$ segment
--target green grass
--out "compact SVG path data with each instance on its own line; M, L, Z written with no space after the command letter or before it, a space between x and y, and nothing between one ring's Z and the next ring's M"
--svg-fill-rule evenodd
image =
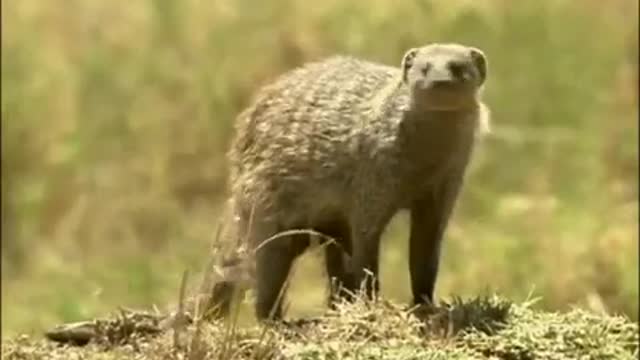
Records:
M458 41L482 48L490 59L486 99L492 110L494 132L480 148L447 235L437 290L438 297L469 296L492 289L518 302L533 291L542 297L542 309L566 310L576 305L599 312L638 317L637 39L637 1L544 1L515 3L494 1L328 1L311 9L303 0L203 2L192 0L93 1L49 2L24 0L2 3L2 336L38 332L56 323L84 319L111 311L117 305L162 307L172 301L184 268L199 272L205 263L225 196L227 167L224 157L234 116L247 104L252 93L275 76L304 62L338 52L396 65L406 48L433 41ZM409 300L406 215L398 216L385 234L381 276L384 297L399 301ZM324 280L317 256L307 254L297 266L292 285L292 313L301 316L323 312Z

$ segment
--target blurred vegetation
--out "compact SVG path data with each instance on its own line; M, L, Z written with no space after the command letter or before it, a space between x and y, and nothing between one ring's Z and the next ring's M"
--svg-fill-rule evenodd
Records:
M532 292L543 297L543 308L559 309L574 305L638 318L638 89L638 1L441 1L327 1L311 5L303 0L254 1L126 0L50 2L23 0L2 3L2 334L38 330L57 322L77 320L112 310L115 305L161 305L176 298L182 270L202 267L218 221L218 208L225 195L225 155L233 119L260 85L300 63L335 53L347 53L395 65L407 48L433 41L456 41L483 48L491 61L485 101L492 107L494 133L480 148L447 236L437 296L470 295L489 288L519 300ZM384 239L382 286L385 295L402 300L409 299L405 215L395 219ZM324 281L316 256L309 255L299 264L292 283L291 312L304 314L322 310Z

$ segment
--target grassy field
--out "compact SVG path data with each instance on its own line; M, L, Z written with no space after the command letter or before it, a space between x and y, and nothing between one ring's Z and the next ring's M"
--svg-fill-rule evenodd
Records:
M325 1L312 7L302 0L251 1L139 0L45 2L36 0L2 1L2 336L38 332L59 322L81 320L110 312L118 305L139 307L162 306L176 300L182 270L201 271L219 220L219 207L225 195L226 162L224 157L234 117L260 85L300 63L336 53L347 53L390 64L398 64L405 49L432 41L457 41L483 48L490 60L486 99L493 112L493 133L478 151L467 183L447 233L441 273L436 289L438 297L471 296L490 289L519 303L532 293L540 298L539 309L565 311L575 305L600 313L621 314L638 320L638 81L637 1L443 1ZM384 237L382 288L384 297L402 302L409 300L406 215L396 217ZM291 315L299 316L323 313L324 281L317 255L309 254L296 266L291 297Z

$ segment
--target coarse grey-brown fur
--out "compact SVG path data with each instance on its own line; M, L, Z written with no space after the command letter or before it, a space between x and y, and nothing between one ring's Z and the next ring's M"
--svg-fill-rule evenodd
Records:
M378 292L379 239L386 225L399 210L408 209L411 217L409 263L414 303L432 302L438 267L441 240L461 186L477 134L488 128L487 109L479 99L487 74L487 59L479 49L456 44L432 44L407 51L398 68L345 56L336 56L300 67L285 74L260 90L249 107L238 116L233 140L228 156L230 163L230 204L236 235L254 248L262 244L255 255L256 316L260 319L281 318L281 302L277 300L293 262L309 246L309 236L297 234L266 243L262 242L280 232L294 229L312 229L334 238L336 242L326 244L326 270L341 286L332 292L332 299L356 290L362 283L370 296ZM224 284L224 288L231 292L232 284ZM228 310L228 298L221 303Z

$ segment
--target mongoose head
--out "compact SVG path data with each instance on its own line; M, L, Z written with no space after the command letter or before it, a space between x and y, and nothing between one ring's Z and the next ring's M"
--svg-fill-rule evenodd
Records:
M462 110L477 105L477 96L486 79L488 66L486 57L482 51L476 48L455 44L445 44L435 43L423 47L410 49L405 54L402 61L402 80L410 88L412 107L416 110L435 111L451 111Z

